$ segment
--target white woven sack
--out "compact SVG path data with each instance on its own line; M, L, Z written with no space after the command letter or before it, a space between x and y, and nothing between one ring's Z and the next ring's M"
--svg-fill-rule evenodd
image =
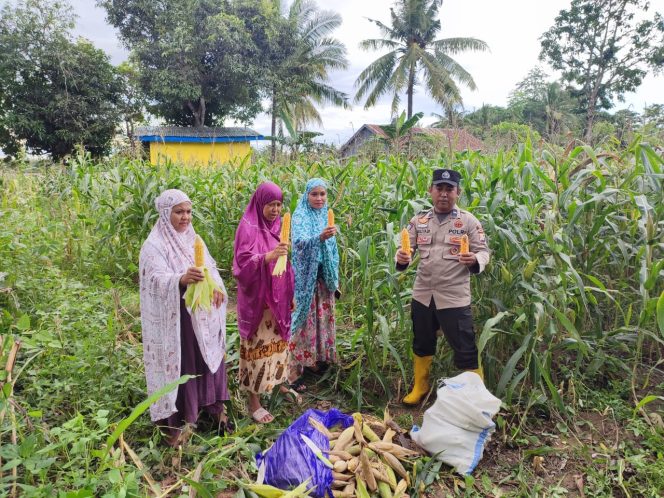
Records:
M484 448L495 428L492 419L500 409L501 401L488 391L479 375L473 372L465 372L455 377L444 379L440 382L436 402L425 412L421 429L411 432L412 439L424 449L455 469L461 475L472 473L482 457Z

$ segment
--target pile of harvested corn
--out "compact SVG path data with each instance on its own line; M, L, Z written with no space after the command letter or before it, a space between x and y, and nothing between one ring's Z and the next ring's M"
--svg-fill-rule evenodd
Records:
M340 431L329 430L311 417L308 422L326 436L330 442L329 461L333 473L332 492L334 498L369 498L377 492L381 498L407 498L406 490L410 483L411 475L405 466L412 467L414 459L424 454L407 436L405 432L394 422L386 411L383 420L357 413L353 414L354 425Z

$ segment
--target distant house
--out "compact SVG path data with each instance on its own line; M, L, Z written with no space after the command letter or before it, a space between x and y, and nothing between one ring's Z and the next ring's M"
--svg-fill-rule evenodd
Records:
M483 142L463 129L435 128L420 128L416 127L411 130L416 134L432 136L442 140L446 146L455 151L472 150L480 150L484 148ZM340 149L340 156L347 157L357 154L365 143L374 138L388 138L379 125L371 124L364 124Z
M136 129L135 136L147 148L149 147L150 163L157 164L166 160L193 166L204 166L224 164L237 159L243 159L251 154L250 140L263 140L264 136L249 128L233 127L214 128L174 127L164 127L140 127Z

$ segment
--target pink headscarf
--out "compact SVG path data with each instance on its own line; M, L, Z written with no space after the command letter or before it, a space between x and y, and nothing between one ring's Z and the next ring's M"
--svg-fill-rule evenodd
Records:
M238 326L241 337L246 340L256 332L262 318L265 307L269 307L276 321L281 337L286 340L290 337L291 311L291 304L294 294L294 274L289 260L286 273L278 277L272 277L272 271L277 261L265 265L265 255L279 245L281 225L280 217L270 223L263 215L264 206L275 200L283 201L282 190L273 182L265 182L260 184L252 196L238 227L235 238L234 249L233 274L238 283L237 302Z

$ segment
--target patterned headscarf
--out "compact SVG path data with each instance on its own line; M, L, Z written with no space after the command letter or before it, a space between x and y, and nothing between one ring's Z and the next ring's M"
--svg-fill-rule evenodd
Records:
M143 352L148 393L152 393L179 378L181 366L180 334L181 330L181 300L180 277L194 264L193 247L196 233L190 224L184 232L178 232L173 226L170 219L173 208L184 202L191 202L188 196L180 190L170 189L163 192L154 202L160 216L142 247L139 259L139 278ZM215 374L225 354L226 299L220 308L212 307L210 311L200 309L190 315L192 325L201 354L210 371ZM175 403L178 389L174 389L151 405L150 409L152 421L159 421L178 411ZM205 247L205 263L212 277L226 294L224 285L216 267L216 263Z
M265 182L260 184L252 196L238 227L235 238L234 249L233 273L238 283L237 301L238 323L239 332L243 339L249 339L257 330L263 315L264 307L269 307L276 321L281 336L285 339L289 339L291 316L290 308L293 295L293 271L289 261L286 273L278 277L272 277L272 271L277 261L265 264L265 254L273 250L280 242L281 219L278 218L271 222L264 217L263 212L264 206L276 200L283 201L282 190L273 182Z
M322 208L316 209L311 207L308 197L310 192L317 187L327 188L326 182L319 178L313 178L307 182L304 193L299 200L292 219L292 238L293 250L292 255L295 274L295 291L296 309L293 315L291 330L295 331L304 324L309 311L316 283L319 264L322 268L323 279L329 291L335 291L338 287L339 258L336 237L332 237L323 242L319 239L321 232L327 227L327 217L328 207L326 202Z

